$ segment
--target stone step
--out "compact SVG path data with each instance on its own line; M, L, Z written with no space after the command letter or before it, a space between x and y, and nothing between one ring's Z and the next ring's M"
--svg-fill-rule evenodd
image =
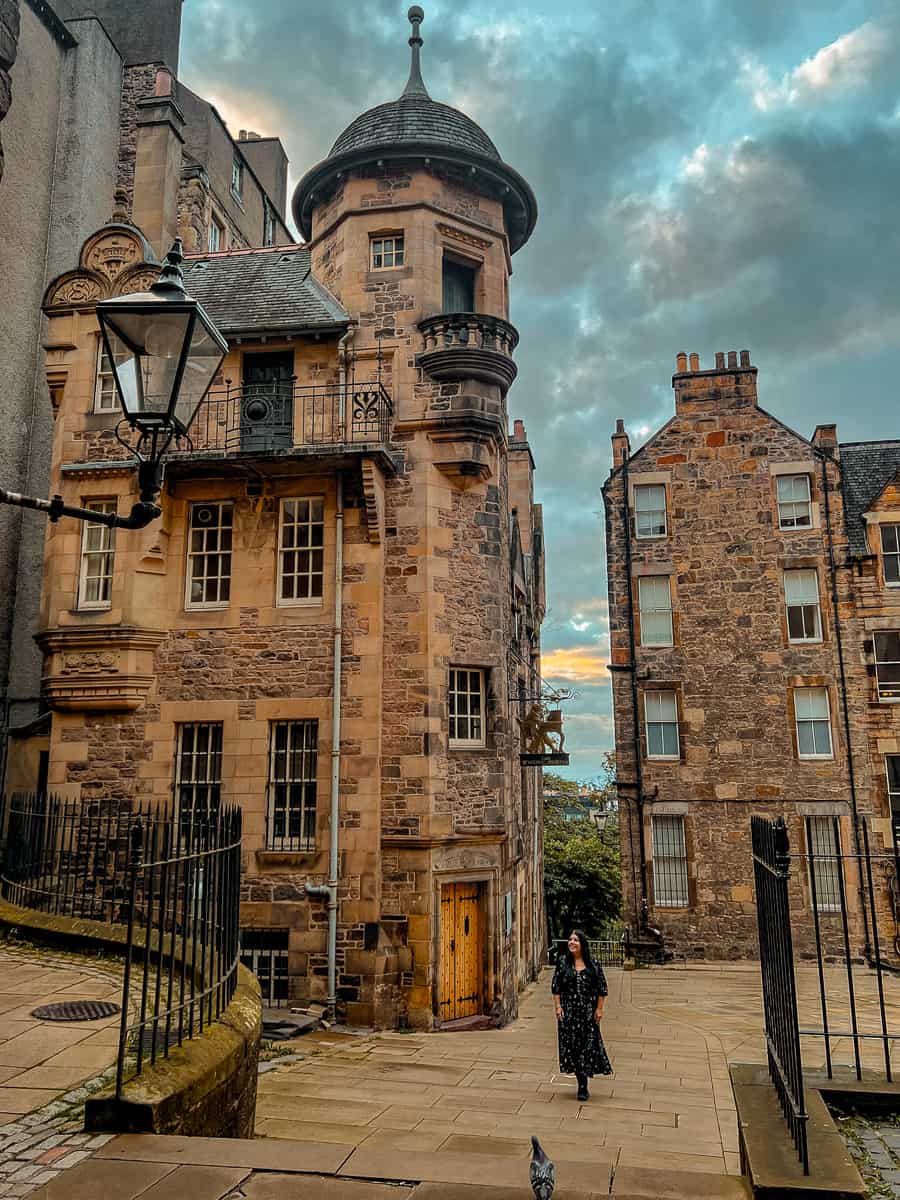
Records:
M714 1173L622 1166L615 1169L611 1194L614 1200L750 1200L752 1194L748 1181L743 1177L712 1174Z

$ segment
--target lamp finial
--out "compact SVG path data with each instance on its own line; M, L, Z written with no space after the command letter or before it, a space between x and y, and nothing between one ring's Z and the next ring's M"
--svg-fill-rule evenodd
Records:
M185 290L181 264L184 257L182 239L177 236L163 262L158 279L151 287L150 291L156 293L167 293L175 291L184 294Z

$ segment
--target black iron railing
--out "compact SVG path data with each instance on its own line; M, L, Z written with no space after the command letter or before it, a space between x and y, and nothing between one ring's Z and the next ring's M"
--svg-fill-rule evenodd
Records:
M766 1044L769 1072L805 1174L809 1172L807 1137L808 1116L805 1107L788 883L790 872L790 851L787 827L782 817L774 821L753 815L751 822Z
M192 423L189 439L184 439L168 452L175 461L185 453L216 451L231 453L278 453L302 448L383 445L390 441L394 404L380 381L340 385L301 385L289 380L282 383L250 384L211 392Z

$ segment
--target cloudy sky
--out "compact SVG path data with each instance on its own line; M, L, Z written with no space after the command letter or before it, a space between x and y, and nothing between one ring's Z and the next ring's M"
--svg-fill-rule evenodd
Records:
M697 351L704 367L718 350L749 348L759 374L761 403L806 435L820 422L837 421L841 440L900 436L900 219L900 12L896 0L622 0L614 4L561 5L550 0L425 0L423 72L432 97L460 107L486 129L506 160L530 180L541 208L536 233L514 260L512 319L520 331L519 379L509 397L511 414L524 417L538 467L537 486L548 529L549 604L544 640L546 676L579 690L566 722L571 777L588 778L599 770L601 753L612 746L601 488L610 466L609 436L616 417L624 417L634 446L672 414L671 376L677 350ZM185 0L181 74L187 84L215 102L230 125L282 136L292 164L291 186L360 111L400 94L408 71L406 4L395 0L340 3L291 0Z

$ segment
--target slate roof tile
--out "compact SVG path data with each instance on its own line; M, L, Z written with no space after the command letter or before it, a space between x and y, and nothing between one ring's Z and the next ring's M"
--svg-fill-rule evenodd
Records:
M900 440L889 441L849 443L840 444L840 459L845 510L851 554L866 555L869 551L863 515L889 482L900 474Z

